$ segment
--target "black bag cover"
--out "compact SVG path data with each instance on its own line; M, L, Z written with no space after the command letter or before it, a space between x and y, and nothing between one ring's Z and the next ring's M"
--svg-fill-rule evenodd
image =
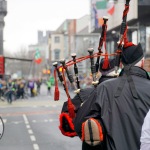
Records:
M88 98L88 97L93 89L93 87L91 88L89 88L81 90L79 94L81 98L83 101L83 102L87 100ZM76 94L74 98L72 99L72 103L73 103L75 107L75 111L77 112L80 107L81 103L81 101L78 95ZM68 105L67 102L68 104L67 100L66 102L64 102L61 113L66 112L67 114L68 110L68 106L67 108Z

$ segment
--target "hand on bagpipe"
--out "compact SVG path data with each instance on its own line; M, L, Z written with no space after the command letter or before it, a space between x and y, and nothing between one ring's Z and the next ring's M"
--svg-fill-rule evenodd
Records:
M52 64L55 68L54 72L55 80L55 90L54 99L55 101L59 100L59 92L57 79L56 74L58 74L59 79L63 86L68 99L64 104L60 115L60 125L59 127L63 135L71 137L73 137L77 135L81 136L82 133L76 132L75 129L74 124L74 120L77 120L76 116L79 110L83 111L81 109L84 102L88 101L90 93L91 94L91 98L95 98L95 94L92 94L95 89L99 83L97 76L99 69L99 67L100 57L104 57L103 69L107 69L109 65L109 60L108 58L112 56L116 56L115 67L116 65L116 71L117 71L120 64L121 54L121 52L123 40L125 41L126 40L127 26L126 22L128 10L129 10L129 0L127 0L125 7L125 9L123 15L123 21L121 26L120 39L116 53L112 54L108 54L107 50L106 49L106 36L107 24L108 18L106 17L103 18L104 22L102 27L102 31L101 36L99 41L98 52L94 54L94 50L95 49L91 48L88 49L89 55L77 58L75 53L71 55L73 59L67 62L65 60L61 60L59 63L62 64L58 66L58 61ZM85 96L83 96L85 90L81 90L80 87L78 73L78 69L77 64L82 61L86 60L90 58L91 66L91 71L93 80L92 85L93 83L93 88L91 89L86 89ZM74 87L76 95L72 100L67 86L65 75L66 74L72 86ZM69 69L70 65L71 66L74 65L75 76L75 80ZM84 118L87 113L83 113L85 114L83 115L78 114L79 117L80 115L80 121L78 121L84 123L85 119ZM105 50L104 54L102 51L102 46ZM94 58L98 58L97 59L96 63L94 62ZM88 102L84 105L88 105L88 107L90 107L88 103ZM80 128L83 127L81 123ZM58 71L62 69L62 72ZM94 103L90 101L89 103ZM89 109L88 112L90 111Z

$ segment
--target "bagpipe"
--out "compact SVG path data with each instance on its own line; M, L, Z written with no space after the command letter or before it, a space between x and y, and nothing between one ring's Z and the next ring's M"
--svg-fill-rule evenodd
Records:
M57 75L59 79L64 88L68 101L64 102L59 119L60 123L59 128L61 132L63 135L71 137L78 136L82 139L82 123L86 121L86 116L88 116L91 109L92 104L95 102L96 98L96 89L99 83L98 75L100 66L100 60L103 59L102 69L105 70L110 66L109 58L111 57L115 57L114 66L116 74L115 77L117 77L118 70L120 65L121 55L122 50L123 46L123 41L125 45L127 42L127 16L129 9L129 4L130 0L126 0L125 8L123 12L122 25L121 23L120 37L118 45L117 50L115 53L109 54L106 47L106 41L107 23L108 19L107 17L103 17L103 22L104 20L102 27L101 36L99 40L98 50L99 51L94 53L94 49L89 47L88 51L89 55L77 58L75 53L71 54L72 60L68 61L67 63L65 59L63 59L58 62L54 62L53 65L55 67L54 71L55 83L54 100L58 102L60 96L59 91L57 77ZM81 88L79 79L78 68L77 64L86 60L89 59L91 64L91 73L93 81L92 82L92 86L88 88L82 89ZM75 91L74 91L76 95L72 98L70 96L67 84L65 75L67 75L67 77L69 81L73 87ZM69 69L73 64L74 66L74 70L75 74L73 77L73 75ZM97 58L96 62L94 62L95 58ZM104 49L104 52L101 50Z

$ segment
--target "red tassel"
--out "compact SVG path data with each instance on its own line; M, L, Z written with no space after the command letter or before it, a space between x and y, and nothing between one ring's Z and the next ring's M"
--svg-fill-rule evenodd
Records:
M69 115L72 119L75 118L75 108L70 98L68 98L68 109Z
M133 46L135 45L131 42L128 42L124 44L124 48L131 47L129 46Z
M107 69L109 65L109 63L108 54L105 54L105 56L103 64L102 69Z
M54 99L56 101L60 100L59 99L59 97L60 93L59 95L58 83L56 75L56 68L54 71L55 85Z
M57 101L59 100L59 94L60 96L58 86L55 86L55 89L54 100Z

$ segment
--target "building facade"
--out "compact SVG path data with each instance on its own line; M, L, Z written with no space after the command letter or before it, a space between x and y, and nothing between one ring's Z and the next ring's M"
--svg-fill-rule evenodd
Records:
M127 14L128 34L128 40L134 42L132 43L137 44L140 42L145 53L146 59L149 59L150 57L150 18L149 20L150 12L150 1L148 0L131 0L130 2L130 6L128 16ZM93 8L93 4L95 4L96 8L97 8L97 12L106 10L105 11L105 16L106 14L109 18L108 23L107 42L107 48L110 53L112 53L116 51L117 49L117 43L119 39L120 31L120 26L122 22L122 18L124 7L125 1L121 0L115 0L117 1L109 0L110 1L104 0L91 0L91 8ZM91 20L92 32L98 32L96 31L102 27L100 25L99 28L96 28L96 26L93 27L92 17ZM112 9L107 8L110 3L113 4L113 5ZM147 62L150 62L150 61L146 61L146 65L146 66L150 66L150 65L147 64ZM100 7L99 3L103 4L103 7ZM92 15L92 10L94 9L91 9L91 17ZM98 18L98 21L100 21L100 18ZM92 1L95 2L97 3L93 3L92 3ZM147 70L150 71L150 68Z
M78 19L73 19L65 20L56 31L52 34L51 34L49 47L51 47L50 50L50 55L51 53L50 60L51 60L50 67L53 61L58 61L61 59L66 59L66 61L67 61L72 59L71 55L72 53L76 53L77 57L88 55L88 53L87 51L89 47L93 47L97 52L98 42L99 44L99 38L100 34L98 33L90 33L89 30L90 19L90 15L86 15ZM78 63L79 73L82 74L87 72L90 68L88 68L89 64L88 66L89 63L85 61Z
M33 59L33 62L31 68L31 75L34 77L41 77L41 76L43 72L43 70L51 69L49 67L49 58L50 54L49 47L50 44L48 43L50 42L49 39L50 35L51 37L52 31L47 31L46 30L45 35L43 31L38 31L37 34L37 44L31 45L28 46L29 53L30 59ZM35 56L36 51L39 51L41 59L42 59L42 62L39 64L37 64L34 62Z
M64 35L62 33L58 33L56 32L52 34L51 37L51 61L59 61L59 60L64 58Z

